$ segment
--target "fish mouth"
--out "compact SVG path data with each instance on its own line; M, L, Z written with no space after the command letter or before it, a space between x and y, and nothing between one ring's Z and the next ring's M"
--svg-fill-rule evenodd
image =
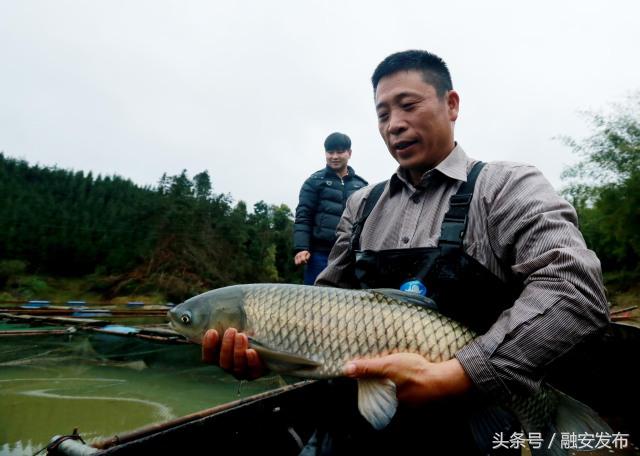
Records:
M176 314L172 311L176 308L169 310L167 313L168 322L170 327L177 332L180 332L181 326L179 322L179 317L175 315Z
M171 321L170 319L169 324L170 329L171 329L180 335L184 336L186 337L182 331L180 331L180 327L172 320Z
M202 343L204 337L204 333L186 331L177 324L170 320L169 324L170 328L174 330L178 335L194 343L198 344Z
M169 327L176 331L178 329L175 324L173 315L172 314L171 310L169 310L166 315L168 320Z

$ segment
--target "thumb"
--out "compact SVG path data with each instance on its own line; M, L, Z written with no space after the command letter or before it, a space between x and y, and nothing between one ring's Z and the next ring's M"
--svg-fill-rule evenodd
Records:
M380 359L358 359L350 361L346 364L343 370L344 375L351 378L384 377L385 375L385 363Z

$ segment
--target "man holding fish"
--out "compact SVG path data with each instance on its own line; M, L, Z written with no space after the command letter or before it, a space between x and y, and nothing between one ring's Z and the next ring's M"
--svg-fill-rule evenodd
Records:
M458 350L452 358L434 363L418 353L399 352L369 359L356 359L346 362L342 372L346 377L385 379L393 382L400 407L390 429L383 437L356 435L345 448L355 448L364 439L370 451L392 448L398 438L422 442L424 447L472 454L472 439L459 423L472 422L481 403L505 402L519 394L534 394L541 388L548 365L609 323L608 311L598 258L587 248L578 229L575 209L557 194L539 171L531 166L507 162L482 163L469 157L454 139L454 126L460 110L460 96L453 88L448 68L440 57L424 51L405 51L388 56L375 70L372 79L379 132L399 167L388 181L357 191L349 200L337 231L337 241L331 252L327 268L319 276L315 285L355 289L397 289L416 292L434 301L440 313L481 334ZM256 378L266 372L262 360L246 335L231 327L222 334L210 329L203 338L203 360L216 363L239 378Z

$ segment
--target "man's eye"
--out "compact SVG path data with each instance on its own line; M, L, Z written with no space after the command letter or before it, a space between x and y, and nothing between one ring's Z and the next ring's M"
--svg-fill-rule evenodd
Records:
M402 109L405 110L410 110L414 108L415 104L416 103L406 103L402 105Z
M378 113L378 119L379 121L383 121L387 119L388 117L388 113Z

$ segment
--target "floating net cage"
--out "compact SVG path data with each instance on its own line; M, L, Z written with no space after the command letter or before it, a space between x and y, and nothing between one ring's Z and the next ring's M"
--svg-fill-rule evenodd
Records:
M281 378L269 377L252 383L240 382L216 367L202 363L199 346L161 336L163 326L156 323L149 338L139 337L127 328L141 329L123 324L91 328L50 325L33 326L0 318L0 332L6 334L0 338L0 456L31 455L48 444L53 436L69 434L76 428L85 441L89 443L154 423L158 423L275 388L282 384ZM37 333L28 336L25 331Z

